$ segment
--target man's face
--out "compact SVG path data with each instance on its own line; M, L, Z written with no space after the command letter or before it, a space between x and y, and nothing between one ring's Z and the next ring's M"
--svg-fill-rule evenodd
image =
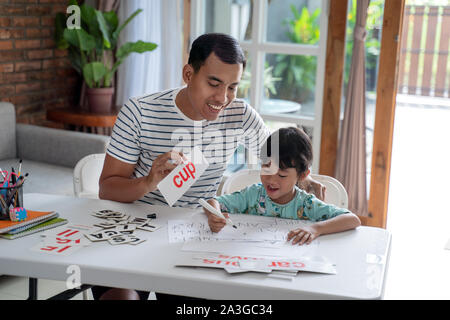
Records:
M188 98L191 106L190 110L186 110L191 118L195 120L200 120L205 119L209 121L217 119L219 113L231 103L235 99L238 85L242 75L243 69L242 64L227 64L223 62L213 53L204 62L196 74L191 65L186 65L183 71L183 76L187 86Z

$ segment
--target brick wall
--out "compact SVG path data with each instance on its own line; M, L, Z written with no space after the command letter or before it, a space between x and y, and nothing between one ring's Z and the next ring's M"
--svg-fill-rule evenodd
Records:
M81 86L81 79L71 66L66 51L56 49L53 38L54 28L54 17L57 12L65 12L68 0L0 0L0 101L7 101L13 103L16 108L17 121L20 122L41 125L50 125L45 118L47 108L71 106L77 103Z

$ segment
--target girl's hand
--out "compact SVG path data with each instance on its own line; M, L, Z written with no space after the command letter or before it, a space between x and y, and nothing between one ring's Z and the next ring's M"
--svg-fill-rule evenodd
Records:
M203 208L206 215L207 215L208 219L208 223L211 231L216 233L220 231L226 224L226 220L219 217L209 211L205 208ZM211 199L207 201L207 202L219 211L221 211L220 209L220 205L217 200L213 199ZM225 213L222 214L226 217L224 218L229 218L229 214Z
M313 224L312 226L306 226L302 227L292 230L288 233L287 240L290 241L292 240L292 244L294 245L298 243L299 245L303 245L304 243L309 244L320 235L320 234Z
M204 209L208 217L208 223L211 231L214 232L218 233L226 224L226 220L219 217L218 217L210 212L208 210ZM228 213L224 213L222 214L226 217L224 218L229 218L229 217Z

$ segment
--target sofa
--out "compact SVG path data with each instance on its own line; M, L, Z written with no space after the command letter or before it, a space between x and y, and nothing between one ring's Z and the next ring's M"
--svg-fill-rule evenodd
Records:
M19 159L22 159L22 174L29 173L23 186L23 193L44 193L66 195L74 195L73 178L73 170L78 161L86 155L105 152L109 137L94 134L70 131L43 127L32 125L16 123L15 108L11 103L0 102L0 168L10 171L12 166L17 170L19 166Z

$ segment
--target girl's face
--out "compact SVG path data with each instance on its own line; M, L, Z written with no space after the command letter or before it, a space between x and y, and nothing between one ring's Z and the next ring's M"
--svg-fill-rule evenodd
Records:
M262 165L261 172L261 181L269 197L275 202L279 204L285 204L292 200L295 195L295 186L298 180L297 172L295 168L280 169L271 161L268 163Z

